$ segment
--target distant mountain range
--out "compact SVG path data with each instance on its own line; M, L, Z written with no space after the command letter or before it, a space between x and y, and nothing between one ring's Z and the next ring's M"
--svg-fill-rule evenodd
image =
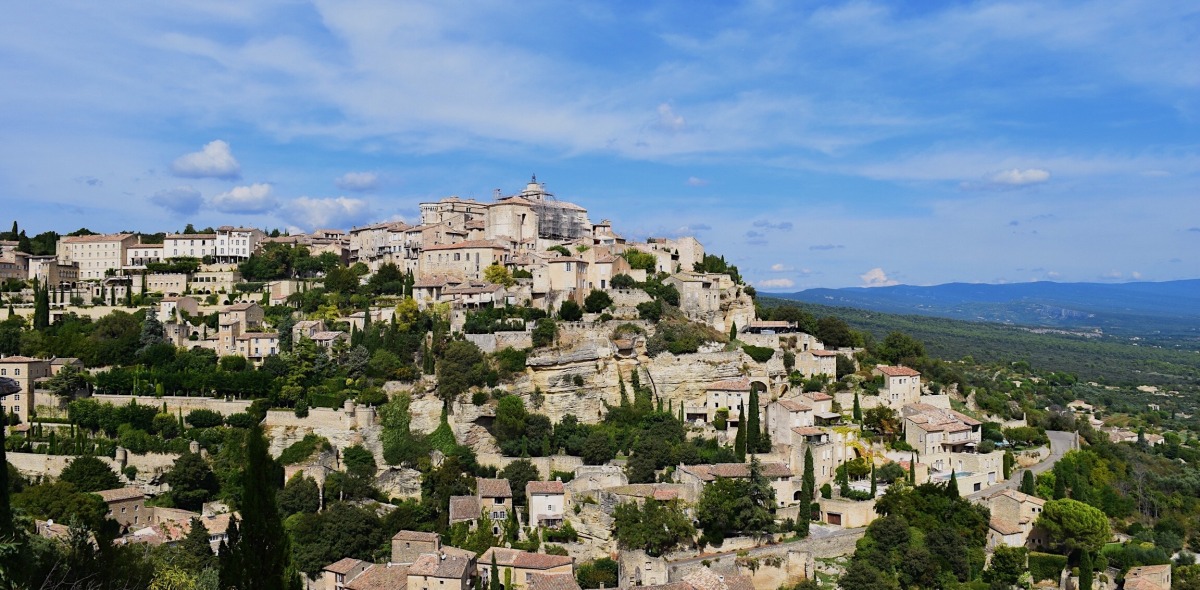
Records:
M849 307L889 313L924 315L972 321L996 322L1085 333L1097 330L1112 336L1195 340L1200 337L1200 279L1161 282L1138 282L1117 284L1036 282L1013 284L977 284L955 283L924 287L903 285L871 288L812 289L790 294L771 294L776 297L832 306Z

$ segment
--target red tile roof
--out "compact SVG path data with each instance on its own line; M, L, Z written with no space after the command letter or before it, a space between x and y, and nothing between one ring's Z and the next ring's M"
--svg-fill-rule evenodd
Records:
M393 540L403 540L425 542L435 542L439 541L439 535L436 533L405 530L401 530L392 537Z
M534 573L527 587L527 590L580 590L580 587L576 581L574 575L570 573Z
M562 481L529 481L526 486L526 491L527 495L540 494L546 495L555 494L565 494L565 489Z
M120 488L100 491L94 493L99 496L107 503L122 501L139 498L143 498L145 495L141 489L132 487L124 487Z
M364 562L358 559L346 557L325 567L323 571L328 571L339 574L346 574L358 567Z
M527 552L522 550L497 547L493 547L484 552L479 559L480 564L490 564L494 555L497 566L513 567L525 569L548 569L573 564L573 559L568 556L561 556Z
M408 566L392 564L375 564L366 569L363 573L344 585L345 590L405 590L407 586Z
M750 380L747 378L740 378L742 379L719 381L706 386L706 390L711 391L750 391Z
M888 376L920 376L919 372L913 369L902 366L896 366L878 365L875 369Z
M483 498L513 498L510 484L508 480L504 479L476 478L477 488L477 496Z

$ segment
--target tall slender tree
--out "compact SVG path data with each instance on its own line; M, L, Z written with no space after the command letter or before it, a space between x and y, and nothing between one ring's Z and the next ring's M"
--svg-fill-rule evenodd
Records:
M1023 472L1022 479L1020 486L1020 491L1028 495L1034 495L1036 492L1036 485L1033 473L1028 469Z
M1091 552L1086 549L1082 549L1079 565L1079 581L1078 590L1092 590L1093 584L1093 572L1094 566Z
M749 398L748 418L745 422L746 428L746 451L751 454L759 452L759 448L761 436L759 424L759 399L757 391L752 383Z
M744 404L739 403L739 418L738 429L735 435L734 447L734 451L738 461L744 461L746 453L747 427L747 423Z
M291 570L288 538L276 505L279 474L267 451L267 446L261 427L253 424L247 435L243 496L239 507L243 519L236 538L231 534L227 549L220 557L220 587L231 590L282 590L293 587L297 581L287 575Z
M854 393L853 404L853 408L852 412L853 420L861 426L863 421L863 417L860 404L859 394L857 390Z

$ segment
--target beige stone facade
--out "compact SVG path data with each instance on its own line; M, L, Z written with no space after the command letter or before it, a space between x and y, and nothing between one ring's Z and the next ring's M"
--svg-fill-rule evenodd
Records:
M136 237L132 234L105 234L107 235L67 236L59 239L56 252L60 263L76 263L79 268L79 279L84 280L96 280L104 278L109 270L116 271L126 265L128 249L136 244Z
M30 410L35 409L37 381L51 376L51 360L19 356L0 357L0 377L6 377L15 380L20 387L20 391L0 398L0 414L4 415L15 414L22 423L28 423Z
M123 529L136 528L145 525L152 524L152 518L145 505L145 495L140 489L129 487L121 488L96 492L106 503L109 510L107 517L117 522Z
M482 554L478 560L478 571L481 579L490 579L493 557L499 573L498 577L507 590L525 589L529 587L535 575L548 574L573 573L574 560L570 557L528 552L516 549L493 547Z

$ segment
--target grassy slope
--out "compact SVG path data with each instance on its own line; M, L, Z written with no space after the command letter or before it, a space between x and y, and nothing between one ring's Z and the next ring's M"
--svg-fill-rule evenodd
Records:
M923 341L930 356L954 360L969 356L981 362L1008 361L1026 361L1036 368L1075 373L1080 379L1118 384L1195 384L1200 382L1200 353L1140 346L1117 342L1051 334L1035 334L1014 326L937 318L914 315L898 315L841 307L833 307L760 296L759 303L765 307L787 304L795 305L819 317L838 316L856 329L869 332L881 341L890 331L901 331Z

